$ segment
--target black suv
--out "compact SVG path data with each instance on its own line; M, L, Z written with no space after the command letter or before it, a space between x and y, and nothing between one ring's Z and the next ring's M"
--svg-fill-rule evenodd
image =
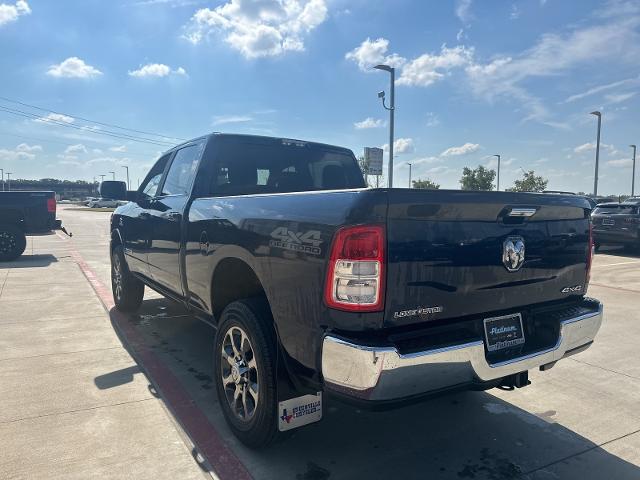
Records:
M614 245L622 245L636 247L640 247L640 199L634 198L622 203L609 202L600 204L596 207L591 216L593 228L594 239L596 250L603 244Z

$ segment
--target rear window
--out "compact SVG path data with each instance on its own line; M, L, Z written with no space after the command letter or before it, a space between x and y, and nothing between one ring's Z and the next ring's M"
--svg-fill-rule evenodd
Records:
M361 188L365 186L363 177L355 159L349 152L316 146L301 142L283 142L274 144L225 142L218 154L210 192L220 196L265 193L278 193L319 190Z
M609 206L605 205L606 206L599 206L594 210L593 214L638 214L638 206L618 205L613 205Z

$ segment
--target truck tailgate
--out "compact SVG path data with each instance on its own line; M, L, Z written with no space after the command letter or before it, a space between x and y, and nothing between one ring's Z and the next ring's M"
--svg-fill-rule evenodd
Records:
M589 254L589 211L587 201L578 196L496 192L434 191L408 190L388 190L387 244L388 262L384 324L388 327L476 315L488 316L491 312L515 312L527 306L583 295L586 287L586 267ZM504 261L505 248L515 245L519 252L524 243L524 261Z

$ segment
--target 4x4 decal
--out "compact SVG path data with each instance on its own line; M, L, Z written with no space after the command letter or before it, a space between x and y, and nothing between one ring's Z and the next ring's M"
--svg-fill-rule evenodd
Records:
M279 248L316 255L321 254L320 246L322 243L321 236L321 232L317 230L311 230L303 232L298 232L292 231L284 227L279 227L272 231L269 245L275 248Z

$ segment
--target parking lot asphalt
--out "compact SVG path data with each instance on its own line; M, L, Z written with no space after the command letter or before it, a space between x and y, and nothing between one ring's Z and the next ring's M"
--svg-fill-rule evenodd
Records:
M140 313L126 318L111 309L105 293L109 284L108 213L60 210L59 216L74 236L70 241L57 235L30 238L28 250L20 260L0 266L0 433L0 478L91 478L200 478L204 475L234 478L317 480L361 478L452 479L640 479L640 256L618 249L604 249L595 258L589 294L605 302L605 321L593 347L544 372L531 372L532 385L518 390L461 393L387 412L369 412L327 400L322 422L293 432L289 438L259 453L242 447L225 425L211 380L213 329L191 317L182 307L148 291Z

